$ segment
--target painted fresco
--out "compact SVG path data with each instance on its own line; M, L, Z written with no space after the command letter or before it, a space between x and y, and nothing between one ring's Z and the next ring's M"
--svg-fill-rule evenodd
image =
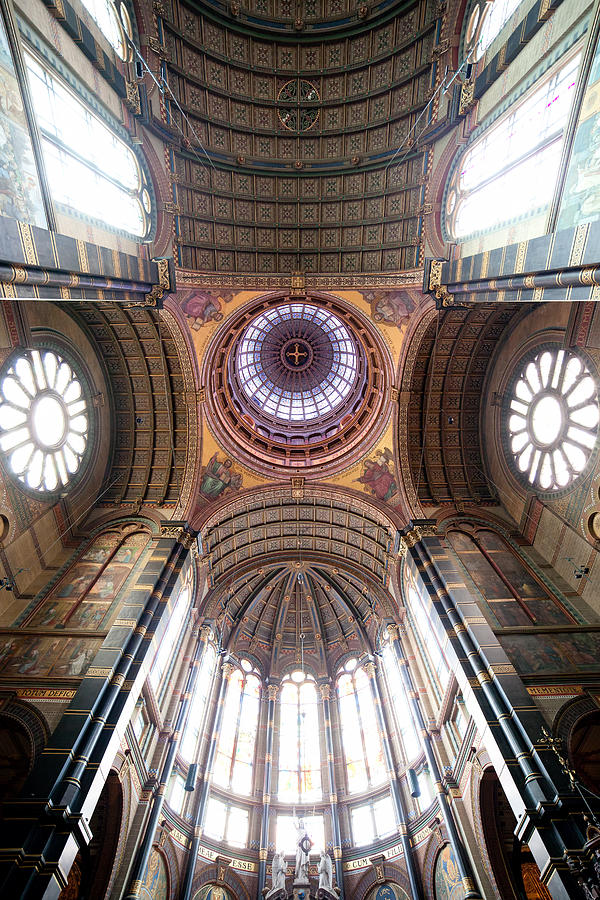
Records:
M363 489L380 501L393 502L398 490L392 451L388 448L376 451L375 456L364 461L362 474L355 480L363 485Z
M368 900L409 900L408 896L402 888L394 884L384 884L378 886L372 890L368 897Z
M361 292L365 301L370 304L372 319L378 323L400 327L408 323L410 313L414 311L416 305L408 290L398 290L388 291L382 290Z
M600 41L596 49L583 99L581 110L569 161L557 223L557 228L562 229L574 226L580 223L595 220L600 217Z
M75 638L45 636L33 637L29 634L13 636L6 635L0 639L0 673L5 676L83 676L102 643L101 639Z
M465 892L453 852L450 845L446 845L438 855L435 865L434 874L434 892L435 900L464 900L465 896Z
M18 81L16 76L4 23L0 15L0 215L16 218L41 227L47 227L46 219L32 147Z
M201 469L200 494L210 500L215 500L225 493L237 491L242 485L242 475L234 471L231 458L220 459L220 455L216 451L206 465Z
M565 673L575 671L600 671L600 632L588 633L581 633L499 635L500 643L516 669L523 674L534 674Z
M218 885L210 885L210 884L202 887L194 896L193 900L231 900L231 896L226 889Z
M572 624L574 620L563 607L529 571L515 553L498 535L486 530L478 530L476 538L463 532L452 531L448 533L448 541L486 602L487 608L501 627L564 625ZM520 603L514 596L520 597Z
M143 876L141 880L140 893L140 897L144 900L167 900L168 892L168 881L166 868L164 860L161 854L154 849L151 854Z
M148 534L139 532L125 536L117 532L101 534L79 559L65 574L40 605L25 618L24 624L33 627L94 631L107 627L117 606L116 599L118 594L140 556L148 541Z

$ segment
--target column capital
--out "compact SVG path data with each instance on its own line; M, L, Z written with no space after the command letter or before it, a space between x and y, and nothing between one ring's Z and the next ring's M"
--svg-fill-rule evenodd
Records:
M408 549L413 547L424 538L429 537L433 537L437 535L437 526L435 520L431 519L416 519L411 521L407 527L403 531L401 537L401 544L403 540L405 545Z
M370 679L375 679L377 671L377 668L375 662L371 660L362 665L364 669Z
M321 696L322 701L330 700L331 694L331 685L328 683L323 683L318 685Z
M395 623L390 623L386 626L386 630L391 640L398 640L399 636L399 626Z
M199 640L206 643L211 639L212 634L212 630L211 626L207 624L202 624L199 629Z
M272 683L267 686L268 700L271 701L275 701L277 700L280 688L280 685Z
M229 679L235 670L236 666L230 662L224 662L222 665L222 675L224 680L229 680Z

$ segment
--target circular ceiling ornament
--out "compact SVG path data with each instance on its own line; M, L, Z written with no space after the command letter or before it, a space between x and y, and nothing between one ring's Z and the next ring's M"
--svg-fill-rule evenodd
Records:
M211 386L207 393L207 414L218 437L242 463L258 471L288 477L295 468L307 477L319 477L348 465L368 449L385 428L390 412L391 361L380 337L364 317L332 296L314 293L299 299L281 293L253 302L231 316L214 337L204 362L205 383Z
M281 88L278 95L278 116L281 123L286 129L296 132L304 132L309 130L317 123L319 116L319 108L309 105L320 102L320 97L317 88L310 82L304 79L294 79L287 82Z
M232 380L237 381L251 408L260 416L266 416L272 421L293 427L307 424L331 414L347 403L352 394L357 391L365 367L360 345L338 316L313 304L293 302L281 304L257 316L245 329L232 356Z
M48 349L24 350L11 359L0 376L0 447L5 465L13 476L24 486L37 493L50 493L66 486L79 471L88 446L89 416L81 376L68 361L56 352Z
M508 439L507 454L514 470L522 481L531 489L553 493L569 488L587 467L598 440L599 402L597 382L584 359L578 354L557 344L537 348L522 359L514 376L505 411L505 432Z

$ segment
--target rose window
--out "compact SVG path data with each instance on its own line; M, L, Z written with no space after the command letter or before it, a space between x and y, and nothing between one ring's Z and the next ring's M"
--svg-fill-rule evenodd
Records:
M599 417L597 384L583 359L573 352L555 346L527 356L521 363L509 397L508 418L509 451L513 464L521 478L532 487L547 491L558 491L570 485L585 469L597 441Z
M23 484L34 491L45 492L54 491L66 485L79 470L86 450L89 424L86 400L84 396L81 379L69 362L52 350L26 350L10 363L0 378L0 448L10 472Z

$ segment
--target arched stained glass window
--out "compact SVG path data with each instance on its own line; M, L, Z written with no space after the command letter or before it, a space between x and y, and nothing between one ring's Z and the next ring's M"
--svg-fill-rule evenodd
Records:
M41 132L44 158L52 199L72 214L91 217L99 223L139 239L146 239L150 231L151 200L146 178L133 150L55 74L30 53L25 53L25 57L34 109Z
M580 58L578 54L571 57L486 130L459 156L450 174L445 203L445 227L450 240L464 241L479 233L484 222L486 231L492 231L506 224L547 210L553 195L562 149L562 140L574 94Z
M446 686L450 676L450 670L441 645L444 633L441 623L436 619L431 600L421 585L417 582L409 568L405 566L404 593L404 598L417 631L423 655L428 661L431 667L438 678L442 691Z
M207 644L200 665L190 705L185 728L179 748L179 754L188 763L194 760L200 733L205 719L207 703L212 688L216 657L216 650L212 644Z
M410 762L421 752L422 746L415 725L410 704L399 669L397 658L390 644L386 643L383 649L383 665L393 712L406 762Z
M461 530L448 531L448 540L500 625L506 627L518 626L572 624L574 619L563 606L528 569L498 534L486 529L478 529L471 533Z
M521 4L522 0L472 0L466 16L467 23L464 46L464 53L473 61L479 60L516 10Z
M179 639L184 621L189 611L191 592L189 585L186 585L180 592L176 600L174 608L168 619L167 627L159 643L158 649L149 674L149 681L155 693L159 690L162 680ZM166 610L164 616L170 615Z
M357 659L349 659L337 679L337 686L343 745L346 762L348 789L350 793L357 793L384 783L387 778L382 746L369 679L363 667L359 666Z
M83 0L83 4L97 24L102 32L121 59L125 60L129 57L127 39L132 37L131 22L125 5L117 0L113 4L112 0Z
M230 677L226 696L221 729L213 771L213 779L215 783L238 794L247 796L251 794L254 754L259 714L261 683L258 673L248 660L243 659Z
M321 784L321 760L319 740L319 725L317 691L316 684L313 677L299 670L284 678L280 692L279 767L278 798L282 801L293 803L301 803L320 799L322 795Z

